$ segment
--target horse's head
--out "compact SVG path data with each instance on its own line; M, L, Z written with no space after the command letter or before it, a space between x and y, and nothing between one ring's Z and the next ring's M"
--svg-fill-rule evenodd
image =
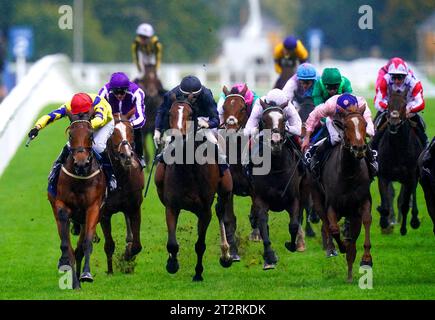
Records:
M287 102L280 105L270 105L260 99L260 103L263 109L262 122L263 130L267 129L271 131L270 147L271 147L272 154L277 154L281 152L283 144L285 140L285 127L283 109L287 106Z
M245 99L245 95L248 89L246 83L240 92L237 87L233 87L230 92L225 85L223 88L223 92L225 95L225 100L223 105L224 115L224 124L225 129L233 129L237 131L245 125L247 120L247 107Z
M186 136L189 130L192 123L193 117L193 109L189 97L185 100L177 100L174 94L171 97L172 103L171 107L169 111L169 125L170 129L178 130L183 136Z
M362 159L366 154L367 150L366 137L366 131L367 123L363 115L366 107L360 108L356 106L351 106L345 109L338 107L338 109L341 120L335 122L336 126L343 131L344 145L347 149L348 148L353 156L358 159Z
M406 91L400 92L391 92L388 102L388 106L387 115L388 125L390 133L395 134L397 133L400 127L406 119L406 109L408 89L404 90Z
M69 133L69 138L70 150L73 160L73 166L74 170L77 175L84 175L88 174L91 168L93 152L92 151L93 133L93 129L90 121L86 120L74 120L67 129Z
M124 168L130 167L132 163L132 158L134 154L132 144L134 144L134 138L133 127L129 119L135 112L134 108L125 115L118 113L114 114L115 127L111 137L111 151L115 157L115 159L119 160L121 164Z

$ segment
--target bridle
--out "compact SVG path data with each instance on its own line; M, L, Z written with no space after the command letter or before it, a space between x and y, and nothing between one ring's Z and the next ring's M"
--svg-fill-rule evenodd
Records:
M361 153L364 157L366 153L368 148L366 143L360 148L354 146L347 143L346 144L346 139L342 139L342 144L344 149L348 150L352 155L352 156L356 158L360 158ZM362 114L358 112L354 111L356 112L350 112L346 114L343 118L343 121L345 122L351 117L357 116L365 121L365 120ZM333 122L334 126L344 134L345 130L345 127L342 121L338 120L334 120Z

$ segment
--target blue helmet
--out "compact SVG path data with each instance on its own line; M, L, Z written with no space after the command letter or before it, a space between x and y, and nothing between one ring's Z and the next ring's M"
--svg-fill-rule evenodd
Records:
M125 73L121 72L117 72L112 74L109 84L110 89L119 88L128 88L130 84L129 78L128 77Z
M296 48L297 42L297 38L296 38L293 36L289 36L285 38L283 42L284 47L288 49L288 50L292 50Z
M337 105L344 109L347 109L349 106L354 105L358 105L358 101L356 97L353 95L348 93L344 93L340 95L337 100Z
M197 94L201 93L202 85L200 81L197 77L190 75L185 77L184 77L181 82L179 87L181 92L184 94Z
M316 80L317 78L317 73L313 65L309 63L304 63L300 65L299 65L297 69L297 76L298 80Z

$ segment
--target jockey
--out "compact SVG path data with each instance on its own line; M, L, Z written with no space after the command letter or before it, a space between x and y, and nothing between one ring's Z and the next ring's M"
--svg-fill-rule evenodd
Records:
M352 89L350 81L345 77L341 75L340 71L336 68L325 68L323 72L320 80L316 82L314 86L312 95L315 106L317 106L325 102L331 97L338 94L339 95L345 93L352 93Z
M282 90L287 97L287 99L295 105L296 109L299 109L299 106L305 98L312 98L314 86L317 81L319 77L315 68L312 64L308 63L304 63L298 66L296 74L291 77L284 86Z
M282 67L285 65L296 66L297 60L300 63L304 63L308 58L308 51L304 46L302 42L293 36L289 36L284 39L284 41L275 46L273 56L275 64L275 70L278 74L282 74Z
M144 125L146 120L145 115L145 108L144 104L145 94L143 90L136 84L130 81L127 75L121 72L116 72L111 75L110 81L101 88L99 92L99 96L106 99L112 107L112 113L119 113L126 115L131 109L135 108L136 112L131 118L130 121L133 127L134 135L134 148L135 152L139 158L140 163L142 167L145 167L145 161L143 157L144 144L143 137L142 128Z
M114 124L111 106L104 98L94 94L78 93L73 96L72 100L67 102L52 112L39 118L27 136L32 139L38 135L39 131L51 123L66 116L68 111L74 115L88 112L92 107L94 110L94 116L90 121L94 131L93 140L93 150L96 155L98 160L102 163L109 186L110 190L116 189L116 182L106 150L106 144L114 129ZM65 161L69 154L69 143L67 143L55 162L49 175L49 192L53 192L56 187L56 183L61 166Z
M259 98L257 94L253 91L248 88L246 92L244 97L247 108L247 110L248 118L251 113L253 108L254 103L257 101L258 97ZM220 120L220 123L223 123L224 112L223 107L225 100L225 94L222 92L217 103L217 108ZM244 83L238 83L233 85L230 91L234 89L237 89L239 93L240 92L242 91L245 85Z
M151 66L158 70L160 66L162 57L162 45L159 40L155 33L154 29L151 25L146 23L142 23L137 27L136 32L136 37L133 42L131 47L132 53L133 61L137 67L139 73L138 78L140 79L144 77L146 72L146 67Z
M356 106L360 109L366 107L363 115L367 123L366 133L369 137L373 137L374 133L374 126L371 116L371 112L364 97L357 97L347 93L339 95L335 95L322 104L315 108L310 114L306 122L306 135L304 138L302 145L302 150L305 151L309 146L311 134L316 126L323 117L328 117L326 121L326 126L328 130L329 138L325 138L323 141L316 144L317 149L312 159L306 161L311 163L310 168L313 174L317 179L320 175L320 168L327 152L326 151L340 142L341 138L339 133L333 124L333 120L337 112L337 105L344 109L348 108L350 106ZM375 177L377 170L377 163L372 150L368 147L366 158L369 164L368 166L371 178ZM311 156L313 152L311 148L306 155L308 159Z
M372 142L372 146L375 150L378 148L378 144L383 134L384 130L378 130L386 120L389 96L392 91L404 92L408 89L406 99L407 99L406 112L409 119L417 124L416 133L418 136L424 147L426 147L428 143L428 139L425 130L425 126L423 118L417 113L425 109L425 104L423 96L423 90L421 82L416 79L409 71L406 63L400 59L396 59L389 65L388 72L381 80L377 89L374 101L375 108L379 111L379 115L377 115L376 128L379 132L376 137Z

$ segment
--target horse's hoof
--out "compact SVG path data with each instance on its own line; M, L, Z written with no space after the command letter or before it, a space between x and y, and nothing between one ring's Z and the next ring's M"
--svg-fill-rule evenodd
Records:
M197 282L203 281L203 277L200 275L195 275L192 280L192 281Z
M353 277L348 277L347 279L347 283L351 284L352 282L353 284Z
M80 282L92 282L94 281L92 276L90 272L83 272L80 276Z
M338 246L340 253L344 254L345 252L346 254L346 246L343 244L339 244Z
M386 217L381 217L380 220L380 226L382 229L386 229L390 226L392 225L388 222L388 218Z
M237 254L231 254L232 263L233 262L239 262L241 261L241 257Z
M299 252L304 252L306 249L305 243L301 243L297 245L296 251Z
M296 244L291 242L285 242L285 247L291 252L295 252L296 250Z
M221 257L219 260L220 263L222 267L227 268L229 268L232 264L233 260L231 258L227 260L226 260Z
M309 219L311 223L315 224L319 223L320 219L320 218L317 214L313 213L311 215L310 213Z
M327 250L326 255L327 258L335 257L339 255L338 254L336 250L334 249L330 250Z
M316 233L311 229L306 229L305 233L307 237L308 237L312 238L316 236Z
M417 218L412 218L410 222L411 227L414 229L418 229L420 226L420 220Z
M254 242L258 242L262 241L262 239L260 233L258 229L254 229L251 233L249 237L249 240Z
M275 269L276 265L276 263L269 263L265 262L263 266L263 270L270 270Z
M407 233L407 229L405 228L401 228L400 230L400 234L403 236L405 236Z
M179 264L177 259L173 259L169 258L167 261L166 269L168 273L173 274L175 274L179 269Z

